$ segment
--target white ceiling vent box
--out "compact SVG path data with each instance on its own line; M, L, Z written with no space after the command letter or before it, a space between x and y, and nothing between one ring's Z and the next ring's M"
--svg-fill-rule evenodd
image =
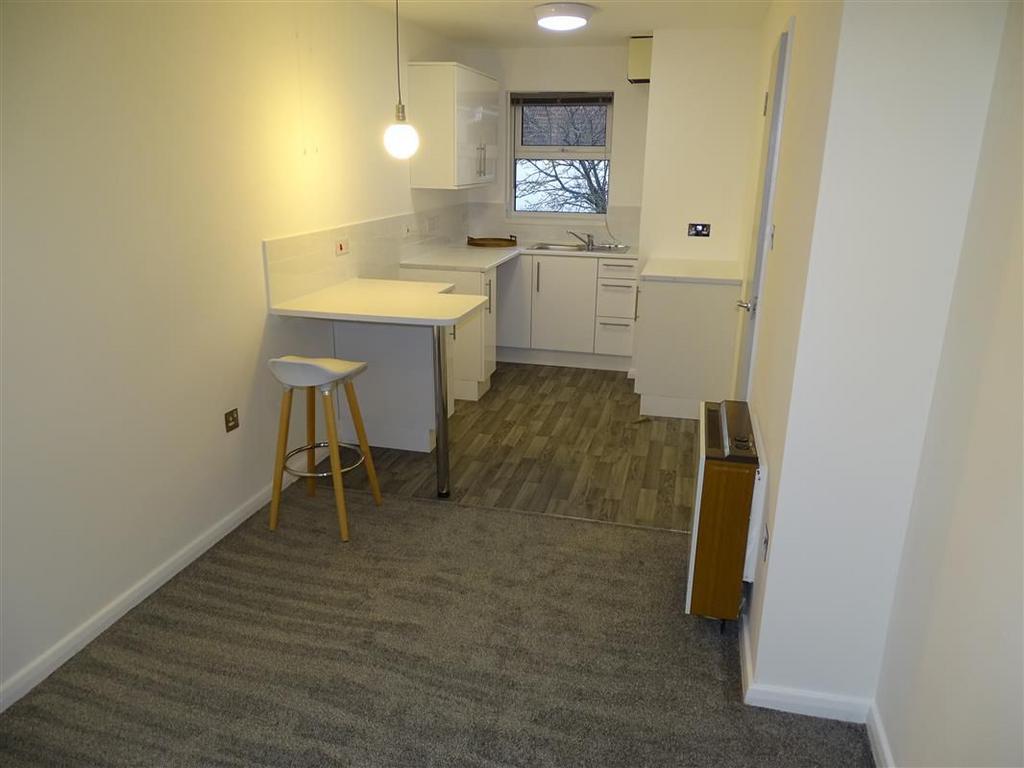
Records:
M630 83L650 83L653 36L634 36L629 39L628 47L627 78Z

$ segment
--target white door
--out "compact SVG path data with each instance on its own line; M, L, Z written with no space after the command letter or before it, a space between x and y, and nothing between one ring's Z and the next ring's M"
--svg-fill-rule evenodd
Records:
M775 51L773 67L768 90L765 95L765 119L760 157L758 207L754 222L753 251L748 261L748 270L744 284L745 296L736 304L743 314L737 364L735 395L737 399L749 400L752 365L756 348L758 303L763 287L766 256L773 246L774 232L772 216L785 97L788 56L792 36L793 24L791 19L789 28L780 38Z
M534 256L534 292L532 314L532 348L538 349L594 353L594 343L596 304L597 259L582 257Z
M527 254L522 254L497 267L497 346L529 349L531 346L531 319L533 295L534 256Z

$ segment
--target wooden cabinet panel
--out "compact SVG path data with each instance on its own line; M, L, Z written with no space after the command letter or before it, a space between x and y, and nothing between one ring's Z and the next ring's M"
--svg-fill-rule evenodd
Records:
M705 463L699 511L699 530L694 533L697 537L690 611L695 614L722 619L734 619L738 617L742 592L742 581L752 496L757 465L708 460Z

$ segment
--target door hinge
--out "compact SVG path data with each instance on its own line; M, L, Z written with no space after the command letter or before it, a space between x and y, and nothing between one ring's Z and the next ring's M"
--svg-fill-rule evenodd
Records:
M775 225L773 223L770 230L769 250L772 251L774 248L775 229Z
M762 111L763 116L767 116L767 110L769 95L768 91L765 91L764 98L763 109L763 113Z

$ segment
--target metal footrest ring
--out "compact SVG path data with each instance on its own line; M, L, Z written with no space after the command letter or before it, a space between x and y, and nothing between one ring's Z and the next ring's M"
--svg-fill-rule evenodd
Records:
M291 458L301 453L305 453L316 449L329 447L329 443L325 440L311 444L304 445L294 449L286 454L284 464L284 470L293 476L307 478L324 478L331 477L331 471L321 472L307 472L294 469L288 463ZM359 446L346 443L338 442L339 451L343 459L346 451L357 454L358 458L352 463L347 465L343 464L341 471L346 474L364 463L365 457Z

